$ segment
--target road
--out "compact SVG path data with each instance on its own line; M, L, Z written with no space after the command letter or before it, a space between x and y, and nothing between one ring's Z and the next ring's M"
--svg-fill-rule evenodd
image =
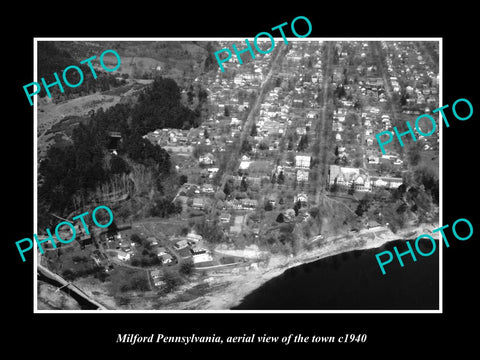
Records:
M390 79L384 66L382 59L385 58L382 50L380 42L375 41L370 42L370 47L373 51L374 59L377 59L377 65L380 72L382 76L384 82L385 88L390 105L391 103L392 119L392 123L395 127L399 118L398 114L398 110L394 101L393 100L393 91L391 86Z
M222 175L222 179L220 182L220 189L223 189L225 185L227 179L227 175L231 175L231 172L235 170L237 165L240 158L240 153L241 145L247 138L250 134L254 121L254 119L264 98L266 85L270 82L274 72L274 68L275 68L282 54L287 50L287 46L282 46L278 51L272 61L270 69L265 79L262 83L260 87L260 91L255 102L250 111L244 124L239 141L234 151L230 152L230 159L227 164L227 167L225 171Z
M335 42L331 42L327 42L327 52L324 58L326 62L325 74L323 74L322 95L322 107L320 119L320 129L318 133L317 140L319 145L318 148L318 154L314 154L320 161L317 169L316 194L315 201L318 205L320 202L320 196L326 182L327 168L327 147L328 141L326 129L327 120L327 106L329 98L328 97L329 92L328 91L332 69L332 65L333 59L332 55Z

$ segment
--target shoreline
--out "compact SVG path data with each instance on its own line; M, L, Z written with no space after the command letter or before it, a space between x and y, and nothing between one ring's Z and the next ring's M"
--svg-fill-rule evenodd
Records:
M234 274L216 275L211 284L215 288L203 297L184 302L172 303L160 310L214 310L249 311L247 310L230 310L242 302L244 298L270 280L281 275L288 269L351 251L379 248L390 241L407 240L429 232L439 226L436 224L422 224L406 228L394 233L384 228L380 229L381 234L376 236L376 231L363 230L357 234L346 234L327 237L319 247L309 251L305 250L294 256L272 255L267 266L246 270L242 273ZM438 234L432 234L438 241Z

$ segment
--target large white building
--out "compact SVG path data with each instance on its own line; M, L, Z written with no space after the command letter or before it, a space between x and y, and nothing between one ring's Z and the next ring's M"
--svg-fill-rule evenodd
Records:
M306 169L310 169L311 157L312 156L298 155L296 156L295 157L295 167L297 168Z
M333 185L335 184L339 186L348 187L353 186L358 191L364 191L368 192L375 188L384 188L391 189L398 188L403 182L402 178L391 177L371 176L366 173L363 173L359 168L347 167L343 167L336 165L330 165L329 176L329 185Z

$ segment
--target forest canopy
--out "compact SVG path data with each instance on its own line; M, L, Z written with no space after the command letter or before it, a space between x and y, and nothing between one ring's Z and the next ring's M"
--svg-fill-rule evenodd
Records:
M118 104L106 110L100 109L96 112L92 112L88 121L77 126L73 131L72 144L60 148L54 146L49 149L45 159L40 163L39 172L41 178L39 190L39 214L55 212L63 214L73 210L73 199L75 195L85 195L94 190L103 183L110 181L116 176L129 173L130 169L128 163L135 163L151 168L157 181L157 189L161 189L162 176L168 176L171 169L170 155L163 149L142 137L148 132L166 127L177 128L190 128L199 124L201 116L180 103L180 90L174 80L159 77L140 95L135 105ZM107 147L110 131L120 132L122 138L115 156L110 155Z
M80 96L84 96L99 91L107 91L113 88L126 84L125 79L117 80L117 74L112 74L99 70L95 70L97 77L94 78L88 64L80 64L80 62L72 57L68 51L62 50L57 47L54 42L44 41L38 41L38 80L44 78L47 84L53 84L56 80L54 74L55 72L61 80L64 69L72 65L79 67L82 71L84 76L80 86L76 87L70 87L63 84L63 92L61 92L58 86L52 86L49 90L52 95L53 102L59 102ZM71 70L68 74L68 79L71 84L76 84L80 82L81 78L79 73ZM43 89L39 94L40 97L44 97L48 94ZM97 57L94 61L99 61Z

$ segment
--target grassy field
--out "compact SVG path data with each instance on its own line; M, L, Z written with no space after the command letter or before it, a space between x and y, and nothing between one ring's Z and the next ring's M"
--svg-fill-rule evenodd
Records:
M438 178L439 178L439 153L436 151L422 151L421 154L421 159L419 163L420 166L426 166L433 171Z
M128 74L132 78L137 78L142 77L144 73L156 72L159 65L161 69L160 75L172 76L175 77L185 72L189 72L191 76L195 76L194 64L200 62L206 57L207 53L205 49L207 42L156 41L61 41L55 43L58 47L69 52L74 58L80 61L96 54L97 59L93 66L100 67L98 58L102 52L108 49L113 49L120 55L121 61L121 67L115 72L118 74ZM112 67L117 64L117 60L112 53L108 53L103 58L104 62L107 67Z

